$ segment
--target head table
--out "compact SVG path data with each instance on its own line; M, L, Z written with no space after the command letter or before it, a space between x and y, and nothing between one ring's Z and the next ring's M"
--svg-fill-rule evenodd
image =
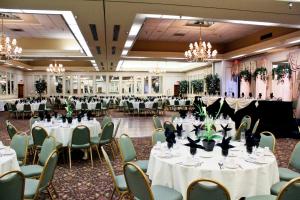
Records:
M73 120L72 124L64 123L60 120L53 120L52 118L51 122L43 121L35 122L32 127L39 126L45 129L47 132L49 136L53 136L56 140L58 142L62 143L63 146L67 146L71 143L72 133L75 128L80 125L83 125L88 127L90 131L90 137L92 137L96 136L101 132L101 128L100 124L96 119L87 121L89 120L82 119L82 121L78 123L77 119L73 119Z
M152 185L161 185L170 187L182 193L186 200L186 192L188 187L191 182L197 179L203 178L216 180L225 186L228 190L232 199L237 200L242 197L247 197L257 195L270 194L270 189L273 184L279 181L279 173L276 158L270 150L261 148L255 149L251 155L247 153L244 144L237 142L231 142L235 147L230 150L227 157L222 156L221 149L220 147L216 146L212 152L207 152L199 148L194 156L191 156L189 148L183 144L189 143L185 139L177 140L177 142L171 150L168 149L166 143L158 143L151 151L148 169L147 173L152 181Z
M11 171L20 171L20 168L17 159L16 152L12 149L10 147L4 146L3 145L0 140L0 176L5 173Z

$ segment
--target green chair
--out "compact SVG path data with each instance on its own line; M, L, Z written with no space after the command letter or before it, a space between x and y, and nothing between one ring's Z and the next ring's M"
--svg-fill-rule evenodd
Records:
M276 194L277 194L277 196L273 195L274 191L273 192L271 188L271 195L262 195L246 198L246 200L299 200L300 196L300 177L293 179L288 182L285 182L280 185L281 186L278 190ZM274 188L274 186L271 187ZM279 184L278 182L277 185Z
M259 146L263 148L266 147L268 147L274 154L275 150L276 139L275 137L271 132L267 131L264 131L260 133L261 137L259 144Z
M55 169L57 165L58 157L56 150L52 152L51 153L47 160L40 177L39 180L35 179L27 178L25 180L25 185L24 198L27 199L38 199L40 193L45 191L49 191L48 192L50 196L52 200L53 199L52 190L53 190L56 194L52 181L54 175Z
M151 110L152 114L156 115L160 114L158 112L158 103L156 102L154 102Z
M110 122L112 122L112 120L111 116L106 116L108 115L104 116L104 117L101 123L101 129L103 129L106 124Z
M15 150L17 158L19 165L25 165L26 163L27 157L28 141L28 136L25 134L15 134L12 139L11 142L10 147Z
M198 179L200 180L193 181L189 186L187 190L187 200L196 200L201 199L206 200L231 200L230 195L228 191L222 184L217 182L213 180L205 179Z
M124 165L124 174L129 193L136 199L143 200L182 200L183 196L178 192L177 191L167 187L158 185L154 185L150 188L150 182L144 173L140 168L140 167L133 163L129 162Z
M174 132L176 130L173 124L169 121L165 121L163 125L163 127L166 131L167 128L168 130Z
M291 157L289 163L289 168L291 166L293 168L298 171L298 172L296 172L287 168L279 168L279 172L280 180L285 181L289 181L295 178L300 177L300 173L297 173L300 172L300 142L298 142L295 147L291 155Z
M29 122L30 128L30 132L32 130L32 126L37 120L37 122L41 120L40 119L38 116L34 115L34 116L30 118Z
M24 194L25 180L24 176L21 172L17 171L11 171L0 175L0 196L1 200L23 200L24 198Z
M161 143L166 142L166 138L165 136L164 129L155 129L152 135L152 144L153 146L156 145L156 144L159 140Z
M157 129L163 128L163 127L160 120L158 116L154 115L152 118L153 120L154 128Z
M42 103L40 105L39 103L38 112L44 112L46 108L46 105Z
M19 132L11 123L10 121L6 120L6 126L8 134L10 138L11 140L15 134Z
M101 109L103 112L103 113L107 114L108 108L108 107L107 103L103 100L101 107Z
M21 170L24 175L26 178L33 177L38 177L40 176L48 158L53 151L56 150L56 143L55 138L51 137L47 137L44 141L40 152L38 161L36 165L29 165L21 166Z
M127 188L126 181L124 175L118 175L116 176L113 168L109 158L106 152L102 146L101 149L101 150L108 168L109 170L109 172L113 180L113 182L114 188L110 198L110 200L112 199L115 192L117 192L117 194L121 197L118 199L122 199L124 195L126 195L128 191L127 192Z
M140 102L139 105L138 114L143 113L144 113L145 116L146 114L146 110L145 103L144 102Z
M104 127L102 133L98 135L100 136L92 137L91 139L91 143L92 147L96 147L97 152L100 160L101 160L98 147L100 146L109 145L112 151L113 158L115 157L114 154L113 146L112 145L114 130L114 126L113 122L108 122Z
M130 102L128 102L128 112L129 114L133 114L134 116L134 108L132 103Z
M24 117L27 116L31 116L32 114L31 105L29 104L24 104L23 115L23 119L24 121Z
M293 194L299 198L300 196L300 183L299 185L300 181L300 177L293 179L290 181L289 182L285 181L281 181L275 184L271 187L271 194L274 195L278 196L281 192L290 182L293 182L296 183L292 186L291 187L293 188L289 188L290 192L294 189L298 191L299 192L297 192ZM298 195L295 195L296 194Z
M15 118L18 119L18 115L21 114L21 111L18 111L16 105L15 104L11 104L11 109L10 113L13 115L15 115Z
M245 122L246 124L246 130L249 130L251 127L251 117L249 115L245 115L242 119L241 124Z
M113 142L112 140L113 146L115 146L116 153L120 152L119 151L116 137L117 134L120 126L121 120L120 118L117 123L117 125L114 131L113 138Z
M176 118L180 117L180 114L178 113L173 115L172 115L171 119L172 123L175 119Z
M81 105L81 111L87 111L88 110L88 106L87 103L83 102Z
M145 172L147 171L148 165L148 160L138 160L137 157L135 149L133 144L132 141L128 135L124 134L123 133L120 137L118 142L121 155L121 156L123 163L130 162L134 162Z
M48 135L48 134L45 129L39 126L34 126L36 127L33 127L31 132L32 134L33 141L34 153L33 164L34 164L36 160L36 156L39 150L40 150L45 139Z
M255 134L258 128L260 121L260 119L258 119L255 124L252 130L252 134Z
M70 143L68 147L69 157L69 166L71 170L71 150L74 149L86 149L90 151L91 163L93 168L93 163L92 150L90 136L90 132L89 128L83 125L79 125L81 126L77 126L73 131L71 141L71 145Z
M99 101L97 104L96 102L95 110L96 116L100 116L101 110L101 104Z

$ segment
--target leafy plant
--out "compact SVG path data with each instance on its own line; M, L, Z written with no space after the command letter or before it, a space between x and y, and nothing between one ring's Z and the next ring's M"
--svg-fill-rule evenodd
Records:
M40 96L41 99L42 93L44 93L46 91L47 87L47 82L44 80L42 79L40 79L36 81L35 84L36 91Z
M192 82L191 80L191 85L193 89L194 93L198 93L203 92L204 88L204 84L203 80L193 80Z
M65 106L66 112L67 112L66 117L72 117L73 113L72 105L70 104L72 104L71 99L71 97L70 97L66 100L65 104L66 102L66 108Z
M212 118L208 118L208 117L204 120L206 121L205 124L205 131L203 135L202 134L201 138L209 142L210 141L221 138L222 137L215 133L217 132L213 129L214 120Z
M58 93L62 93L62 83L58 83L56 87L56 92Z
M217 94L215 93L220 92L220 80L217 74L214 75L210 74L211 75L207 75L205 78L206 87L208 94Z
M188 90L188 81L186 80L182 80L184 81L180 81L179 86L180 90L180 94L187 94Z
M240 73L240 76L242 80L243 78L246 82L251 80L251 74L249 70L245 69L246 70L242 70Z
M259 67L261 68L257 68L254 73L253 76L255 79L260 75L261 80L265 81L267 77L267 69L264 67Z
M291 78L292 72L291 68L289 64L281 64L280 66L279 64L277 68L273 68L272 71L272 77L273 81L275 79L275 75L277 75L277 81L282 82L283 82L285 77Z

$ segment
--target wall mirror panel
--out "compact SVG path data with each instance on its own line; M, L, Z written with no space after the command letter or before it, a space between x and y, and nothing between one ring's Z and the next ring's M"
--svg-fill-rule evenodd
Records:
M87 94L85 95L92 94L93 94L93 76L83 75L84 76L80 76L80 82L81 94Z
M101 76L97 75L96 78L96 93L99 94L106 94L107 90L106 76L104 75Z
M117 76L109 76L109 94L118 94L119 92L119 77Z
M122 78L122 94L133 94L134 90L134 77L132 76L125 76L123 77Z

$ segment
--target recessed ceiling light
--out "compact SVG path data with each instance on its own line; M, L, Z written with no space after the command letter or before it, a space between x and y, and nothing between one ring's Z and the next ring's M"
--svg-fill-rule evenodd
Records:
M132 46L133 42L133 40L127 40L125 43L124 47L126 48L130 48Z
M225 20L225 22L233 23L242 24L252 25L265 26L280 26L280 24L279 23L265 22L257 21L253 21L237 20Z
M247 54L242 54L235 56L231 57L232 59L237 58L243 57Z
M94 64L95 62L96 64L95 60L91 60L90 62Z
M300 39L296 40L295 40L288 43L289 44L293 44L300 43Z
M32 69L31 68L27 68L27 70L31 71Z
M142 25L143 24L138 23L140 24L133 24L131 28L129 33L129 37L134 36L136 36L138 33Z
M255 51L254 52L254 53L258 53L270 50L276 48L274 47L269 47L267 48L262 49Z
M128 50L123 50L122 52L122 56L124 56L128 54Z
M23 68L25 67L22 66L15 66L22 69Z

